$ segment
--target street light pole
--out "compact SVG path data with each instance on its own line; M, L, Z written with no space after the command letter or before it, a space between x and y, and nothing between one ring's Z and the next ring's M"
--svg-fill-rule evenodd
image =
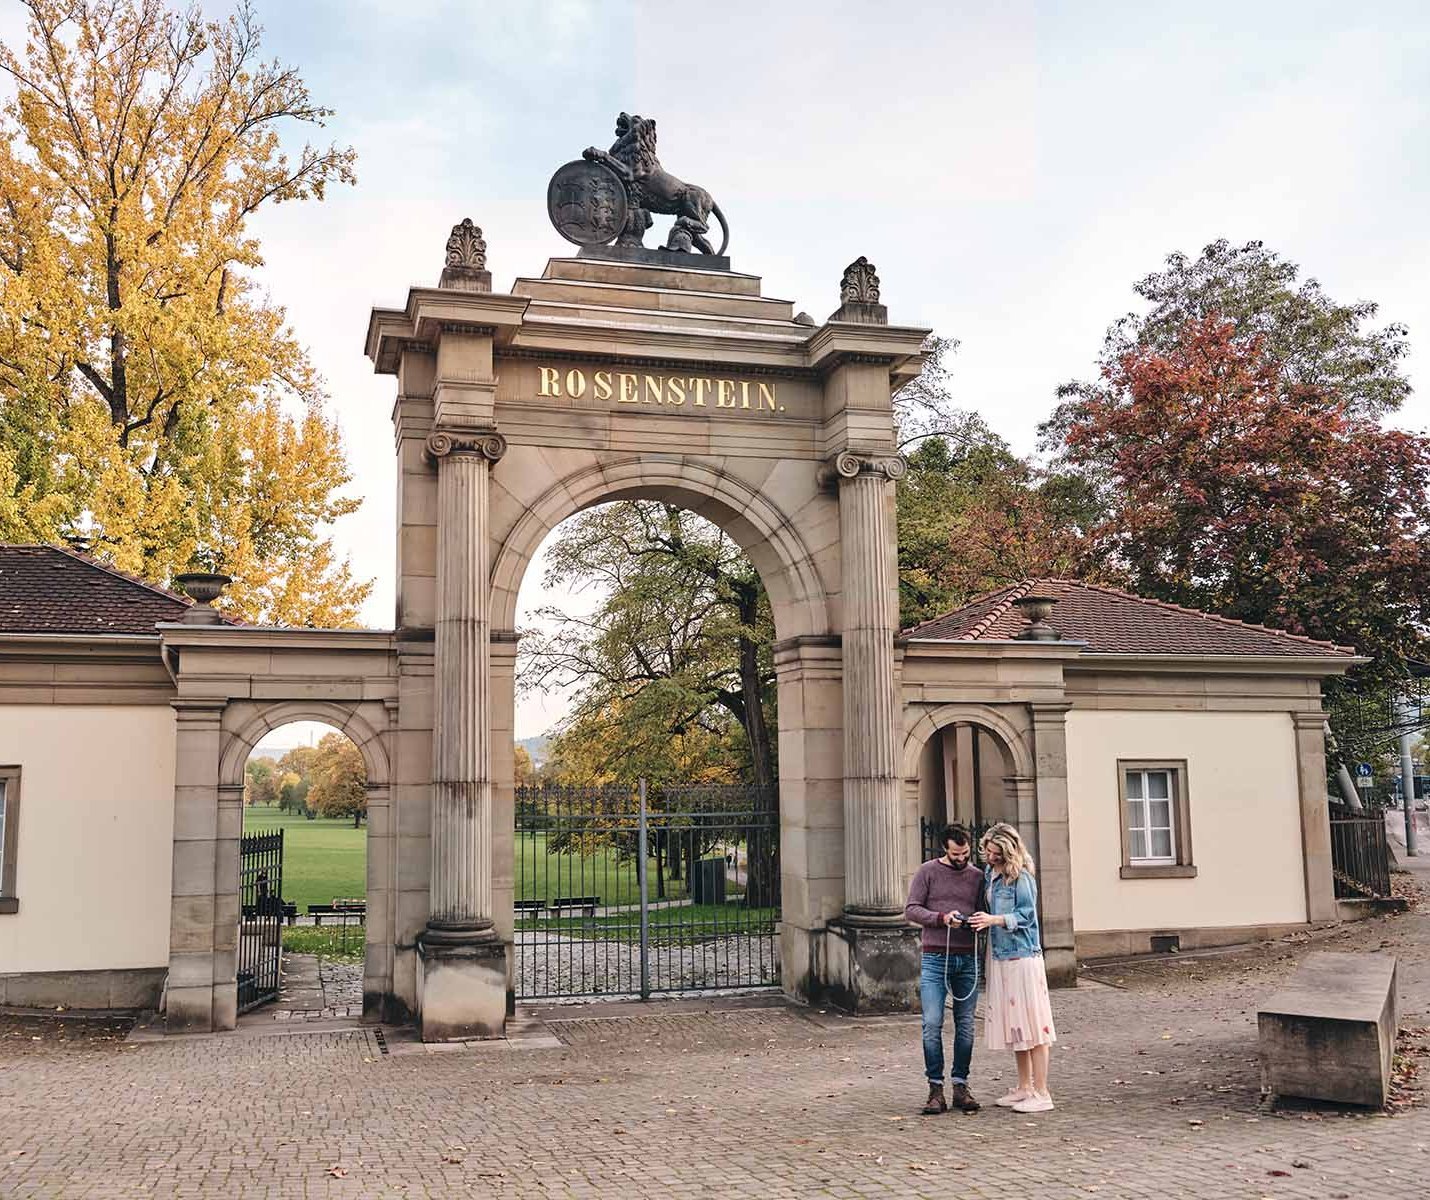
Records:
M1407 698L1402 700L1402 717L1405 725L1400 737L1401 774L1405 827L1405 843L1407 856L1417 856L1415 821L1414 768L1412 749L1412 731L1410 723L1414 715L1418 717L1418 709L1412 709L1411 701Z

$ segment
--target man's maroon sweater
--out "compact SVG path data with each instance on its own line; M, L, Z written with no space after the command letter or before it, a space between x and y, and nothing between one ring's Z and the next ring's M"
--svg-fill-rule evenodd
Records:
M922 946L925 953L972 953L974 949L973 929L956 924L947 928L943 924L943 914L956 911L967 917L983 908L983 872L972 863L960 869L952 868L941 857L924 863L914 875L905 912L906 919L923 927Z

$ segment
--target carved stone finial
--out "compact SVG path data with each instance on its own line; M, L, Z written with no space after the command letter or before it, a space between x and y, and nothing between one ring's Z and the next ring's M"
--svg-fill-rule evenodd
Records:
M476 292L489 292L491 288L491 276L487 269L486 246L482 231L469 217L453 226L446 244L446 257L439 287Z
M887 309L880 301L880 283L875 266L865 256L861 256L845 268L841 281L840 291L841 307L831 316L829 320L869 324L887 324Z
M880 283L875 267L865 256L861 256L845 268L841 281L841 303L879 304L880 300Z

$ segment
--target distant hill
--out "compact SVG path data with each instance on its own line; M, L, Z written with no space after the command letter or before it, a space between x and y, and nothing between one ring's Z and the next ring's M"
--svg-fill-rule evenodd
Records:
M532 759L534 766L539 767L543 765L548 756L548 750L551 740L550 735L543 734L517 740L515 744L525 748Z

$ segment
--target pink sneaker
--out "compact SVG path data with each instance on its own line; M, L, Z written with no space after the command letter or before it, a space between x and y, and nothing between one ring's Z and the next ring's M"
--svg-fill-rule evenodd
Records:
M1030 1096L1011 1105L1014 1111L1022 1113L1039 1113L1053 1110L1055 1106L1049 1094L1040 1095L1035 1092Z
M1012 1108L1018 1103L1030 1098L1033 1093L1020 1088L1016 1088L995 1101L995 1105L1007 1108Z

